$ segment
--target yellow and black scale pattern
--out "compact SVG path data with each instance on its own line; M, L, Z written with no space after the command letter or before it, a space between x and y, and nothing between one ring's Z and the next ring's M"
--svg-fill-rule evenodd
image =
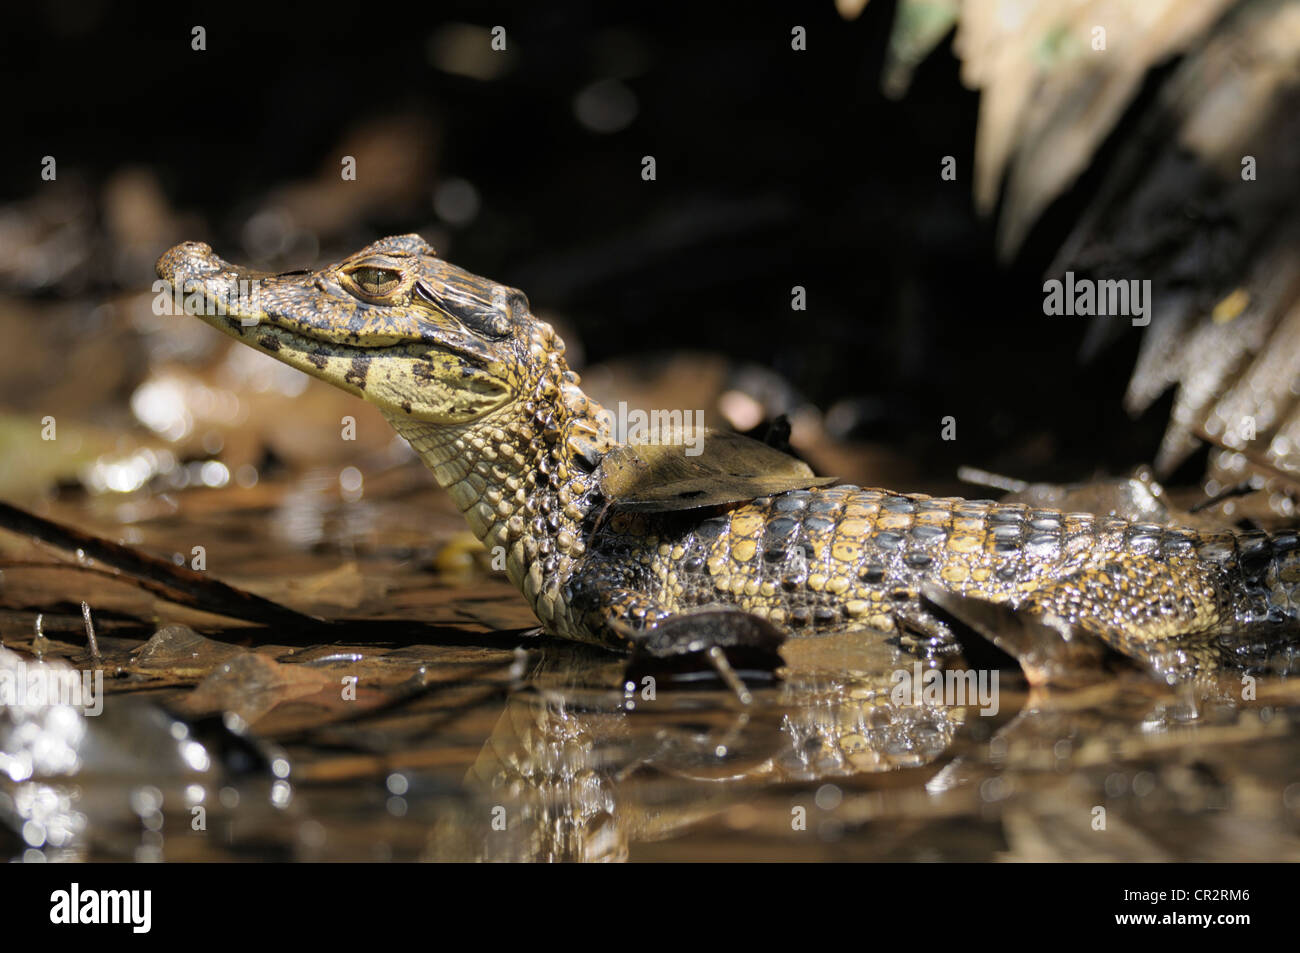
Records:
M447 264L417 235L382 240L320 271L273 276L256 309L201 318L245 344L375 403L416 450L488 548L502 547L508 574L532 605L547 631L573 639L620 647L669 618L710 606L739 608L798 636L851 628L900 633L900 621L920 619L919 631L942 643L943 626L926 625L919 593L924 584L1049 615L1090 632L1123 653L1150 659L1153 645L1200 663L1217 657L1214 637L1228 630L1293 628L1300 611L1300 545L1296 533L1204 535L1188 530L1086 514L846 486L791 491L719 509L650 514L622 510L601 495L598 463L614 444L598 423L599 407L583 393L552 327L530 314L523 294ZM199 243L184 243L162 256L158 274L187 289L210 282L213 296L247 275Z
M1158 525L1024 506L839 486L786 492L701 519L620 514L609 520L583 570L606 583L598 590L606 603L622 601L634 616L649 615L651 623L680 610L721 603L743 608L799 635L853 626L895 632L900 618L919 611L918 592L926 581L952 592L1048 613L1089 630L1129 654L1145 643L1204 634L1267 617L1271 608L1263 590L1268 569L1296 548L1295 536L1208 536ZM1256 595L1241 568L1255 561Z

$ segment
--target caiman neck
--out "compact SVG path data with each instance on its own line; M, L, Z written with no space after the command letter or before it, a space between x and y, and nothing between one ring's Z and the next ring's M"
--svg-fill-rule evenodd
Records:
M548 629L567 635L570 624L561 590L584 551L589 521L602 502L593 472L603 454L615 445L597 416L603 409L582 392L577 375L569 370L560 353L551 353L511 401L472 423L448 426L423 422L401 414L388 415L393 426L414 448L495 558L504 554L508 577L525 594Z

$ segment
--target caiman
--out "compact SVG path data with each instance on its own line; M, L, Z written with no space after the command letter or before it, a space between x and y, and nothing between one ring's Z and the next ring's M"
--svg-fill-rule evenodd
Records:
M417 234L385 238L321 270L265 275L233 267L202 243L180 243L158 260L158 275L201 306L184 309L249 346L374 404L412 446L488 548L501 547L509 577L529 601L547 634L661 655L761 642L765 634L806 636L846 629L874 630L929 651L943 651L953 638L934 601L946 595L990 602L1050 622L1063 634L1085 633L1172 681L1189 671L1233 662L1243 650L1228 637L1249 633L1256 644L1293 629L1300 597L1300 544L1295 533L1205 533L1169 525L1030 506L816 483L713 505L644 512L609 498L601 467L619 449L599 405L585 395L553 327L532 315L525 294L449 264Z

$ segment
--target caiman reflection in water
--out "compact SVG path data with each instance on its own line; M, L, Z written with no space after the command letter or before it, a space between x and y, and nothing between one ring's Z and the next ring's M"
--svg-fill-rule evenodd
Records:
M978 707L897 703L900 671L912 674L915 657L884 644L833 638L784 647L794 660L782 684L757 692L757 705L742 707L724 691L692 692L661 690L651 679L623 683L621 661L579 648L548 648L536 665L526 688L512 695L465 781L489 805L481 825L467 829L449 822L432 834L433 855L493 860L626 860L632 842L664 839L743 800L762 788L930 765L947 751L956 733ZM803 798L805 811L817 811L810 798Z
M1007 671L998 713L981 716L979 707L899 703L895 672L909 669L915 659L903 652L821 644L822 659L794 660L783 685L759 691L754 707L743 711L726 693L663 693L652 703L619 688L620 665L576 649L547 650L524 688L511 696L465 780L473 805L432 825L427 860L625 861L657 841L673 840L661 855L697 858L1151 860L1300 856L1296 817L1294 694L1285 682L1268 681L1258 703L1229 700L1227 683L1211 698L1159 685L1133 672L1071 691L1038 692Z

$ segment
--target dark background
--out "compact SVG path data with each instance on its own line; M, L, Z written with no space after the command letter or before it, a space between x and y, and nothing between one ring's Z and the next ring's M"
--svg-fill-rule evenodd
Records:
M406 9L385 5L243 9L203 4L152 9L97 2L19 6L8 9L4 58L9 112L0 201L20 200L40 189L40 157L49 154L93 184L125 165L149 166L174 206L201 214L211 233L179 237L208 240L225 258L248 260L239 235L250 209L272 184L318 174L346 130L377 118L416 114L432 118L437 131L432 175L472 180L482 201L478 216L465 227L446 226L447 255L462 266L526 290L535 306L562 314L581 339L587 363L666 350L709 350L772 368L823 409L848 398L859 408L851 437L886 443L947 474L959 463L1012 469L1019 477L1070 479L1150 459L1169 407L1164 401L1135 423L1119 407L1138 342L1136 330L1085 366L1078 359L1084 319L1043 316L1042 276L1131 120L1114 131L1089 174L1048 211L1010 267L995 261L993 224L973 211L970 181L978 96L963 87L947 40L918 71L908 96L895 103L880 93L880 70L895 3L873 0L859 19L846 23L830 4L436 3ZM431 63L429 41L444 23L506 26L511 68L488 82L451 74ZM634 122L613 134L596 134L574 119L573 98L584 86L619 73L639 104ZM426 228L434 218L427 197L411 207L368 211L345 237L351 250L380 235ZM808 29L808 51L790 50L790 27L797 22ZM939 440L941 416L957 416L960 440ZM807 287L808 312L790 312L790 288ZM956 156L959 181L940 181L943 155ZM641 156L657 157L657 182L641 181ZM190 50L193 25L207 28L207 51ZM1151 81L1128 115L1149 100Z

